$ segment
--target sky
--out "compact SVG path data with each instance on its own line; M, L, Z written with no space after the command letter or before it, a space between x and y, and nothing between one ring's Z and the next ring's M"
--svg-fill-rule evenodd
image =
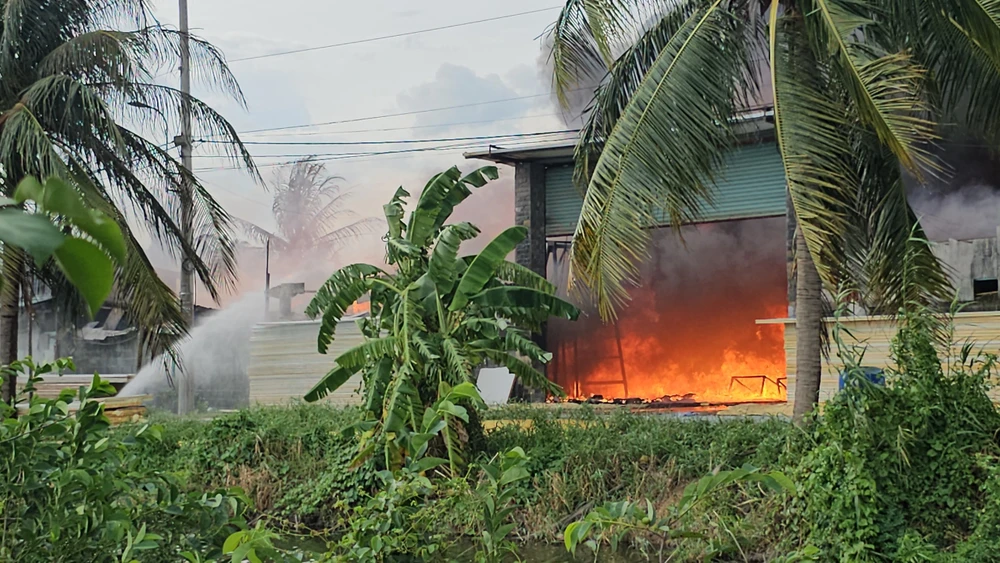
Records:
M353 141L429 139L566 130L566 117L553 100L543 35L558 13L559 0L510 0L503 2L450 0L346 2L342 1L288 0L278 3L255 0L192 0L189 7L191 31L223 50L246 98L246 107L197 83L193 92L216 108L241 132L322 122L355 120L351 123L240 135L244 141ZM456 164L466 170L488 163L464 160L461 150L339 158L328 162L328 170L354 191L353 208L359 216L382 216L381 208L400 184L416 195L430 175ZM244 172L228 169L232 164L212 156L211 145L195 148L194 168L205 185L232 215L272 229L271 195ZM486 238L513 224L513 169L501 166L501 179L470 198L456 218L476 222ZM272 181L277 165L295 158L286 155L374 152L432 145L344 146L255 146L251 147L266 183ZM277 52L364 39L550 8L546 11L457 28L316 51L244 61L238 59ZM343 263L381 258L383 247L378 235L371 235L342 250ZM165 0L156 3L155 15L163 24L177 25L177 3ZM525 99L430 112L424 110L521 97ZM150 255L161 266L169 266L170 260L153 248ZM411 112L423 112L380 119L365 118ZM166 83L176 83L176 75L159 78ZM263 279L257 272L249 271L243 277Z

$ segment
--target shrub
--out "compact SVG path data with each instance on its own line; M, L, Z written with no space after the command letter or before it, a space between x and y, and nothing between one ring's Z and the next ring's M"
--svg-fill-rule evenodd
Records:
M240 490L225 489L209 492L183 490L177 477L167 472L142 468L135 445L159 443L160 427L151 424L132 428L129 432L111 433L103 405L94 398L115 390L95 375L92 384L76 392L75 410L70 406L75 391L66 390L55 400L32 399L27 413L15 417L12 408L4 404L5 418L0 428L0 505L4 517L5 533L0 536L0 560L27 562L130 560L141 552L143 561L176 561L183 550L208 556L219 555L225 538L242 527L247 501ZM37 366L28 358L6 368L28 375L26 392L30 392L40 375L72 366L67 360ZM19 399L27 404L28 396Z
M298 404L290 407L258 407L225 414L208 421L175 417L171 415L154 417L164 427L162 443L148 447L140 446L144 466L148 468L166 468L186 475L192 489L240 485L254 502L255 510L288 527L304 526L318 530L334 526L342 512L336 505L341 501L355 502L375 485L374 471L370 463L352 471L349 466L355 454L352 440L343 435L343 430L360 419L359 409L334 407L318 404Z
M882 561L887 553L900 560L926 560L930 553L949 549L975 529L989 536L996 520L988 509L996 485L989 469L999 453L995 439L1000 428L1000 416L985 391L995 366L994 356L975 352L968 342L955 353L947 326L926 311L904 315L891 349L896 366L888 372L886 387L868 384L860 373L861 357L853 350L842 350L850 383L827 404L823 416L812 425L812 445L804 453L793 476L801 486L801 497L790 509L803 527L806 542L822 549L830 561Z

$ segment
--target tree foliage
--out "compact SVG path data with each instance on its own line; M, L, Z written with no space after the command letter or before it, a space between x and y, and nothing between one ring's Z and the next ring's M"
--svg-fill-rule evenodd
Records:
M184 105L190 103L194 138L211 138L226 142L212 145L239 164L254 170L250 153L243 147L233 126L205 102L155 80L160 73L176 66L183 38L177 30L158 24L147 0L125 0L64 2L56 0L22 0L4 3L0 36L0 188L10 198L25 175L68 179L88 207L101 211L116 222L123 233L127 252L124 264L116 267L117 295L155 348L168 343L160 338L185 333L184 321L174 292L158 278L139 242L142 231L174 256L188 260L202 284L214 298L236 280L230 217L189 170L163 146L145 139L142 133L160 129L147 124L161 122L178 130ZM192 36L189 41L194 79L203 86L230 94L242 103L242 95L220 52L206 41ZM195 244L188 244L180 231L176 192L186 181L194 186ZM44 263L32 272L56 293L73 292L68 281L76 281ZM79 257L77 268L90 263L82 247L72 254Z
M294 259L328 259L352 239L370 232L378 221L373 218L357 218L350 208L352 192L336 182L342 179L328 174L325 164L310 156L297 161L276 174L273 189L272 213L277 226L276 230L272 232L246 221L240 221L244 231L252 238L261 242L269 242L273 251L280 257L288 257Z
M54 256L58 267L84 298L90 312L94 314L111 292L115 268L125 264L127 260L125 242L118 224L103 214L86 206L76 190L69 184L57 178L50 178L43 183L32 177L26 177L19 185L12 199L0 198L0 242L20 248L28 253L39 264ZM23 209L25 205L31 206L33 213Z
M649 240L645 229L664 216L675 227L698 216L714 199L714 176L723 157L739 140L744 114L773 96L774 125L794 210L822 280L829 289L850 286L857 300L871 311L893 313L914 294L904 295L899 273L904 254L917 254L924 277L913 291L925 303L948 300L950 289L947 277L928 247L911 243L921 237L919 220L906 201L901 169L921 178L945 172L929 150L946 123L958 123L995 148L1000 117L1000 3L978 0L568 0L553 29L556 88L562 96L595 76L599 81L577 151L577 180L588 187L574 242L573 272L596 292L605 317L628 300L627 284L636 280L635 263L644 257Z
M371 297L370 317L359 321L365 342L338 355L335 366L306 396L307 401L319 400L345 383L353 374L363 374L364 405L369 419L361 425L363 458L382 447L386 467L400 467L408 456L406 444L419 437L429 406L443 411L447 429L466 414L464 407L440 403L451 393L474 380L474 369L488 360L507 367L525 384L553 394L562 394L560 388L546 379L530 362L546 363L552 357L531 340L529 331L538 330L550 316L575 319L579 310L554 296L554 288L544 278L504 259L526 235L524 227L512 227L496 237L477 255L459 256L460 243L478 236L479 230L469 223L445 224L455 207L498 175L495 167L485 167L463 176L457 166L433 176L423 190L408 220L404 222L404 203L409 194L400 187L384 209L387 222L386 257L392 273L368 264L353 264L337 271L318 290L305 313L321 319L317 349L326 354L347 308L366 293ZM460 463L454 434L445 436L451 465Z
M249 503L239 489L221 489L208 492L188 490L177 475L143 467L135 446L159 442L161 429L157 426L145 424L126 431L112 433L100 397L115 393L112 386L95 375L91 384L78 390L64 389L58 398L46 399L32 396L39 377L53 377L73 366L70 360L59 360L50 364L35 364L29 357L4 368L7 377L12 370L26 377L26 384L18 404L28 409L17 417L10 416L14 407L2 405L4 420L0 430L0 506L7 526L0 540L0 559L19 562L150 561L206 560L222 556L225 538L246 527L244 516Z

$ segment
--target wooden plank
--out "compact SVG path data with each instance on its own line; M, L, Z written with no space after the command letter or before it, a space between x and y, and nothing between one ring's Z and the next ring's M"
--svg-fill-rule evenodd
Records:
M48 374L41 377L35 386L37 396L45 398L57 398L64 389L76 390L80 387L89 386L93 380L93 374L65 374L61 375L55 374ZM135 376L131 374L111 374L109 375L101 375L101 378L119 389L129 382ZM26 378L20 377L18 384L18 391L23 390Z

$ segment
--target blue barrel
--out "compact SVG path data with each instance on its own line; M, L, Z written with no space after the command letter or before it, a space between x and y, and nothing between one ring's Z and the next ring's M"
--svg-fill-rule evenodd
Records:
M875 385L885 385L885 377L884 372L881 368L869 367L862 367L861 369L865 380ZM839 389L843 389L845 385L845 379L847 375L847 371L841 371L839 378Z

